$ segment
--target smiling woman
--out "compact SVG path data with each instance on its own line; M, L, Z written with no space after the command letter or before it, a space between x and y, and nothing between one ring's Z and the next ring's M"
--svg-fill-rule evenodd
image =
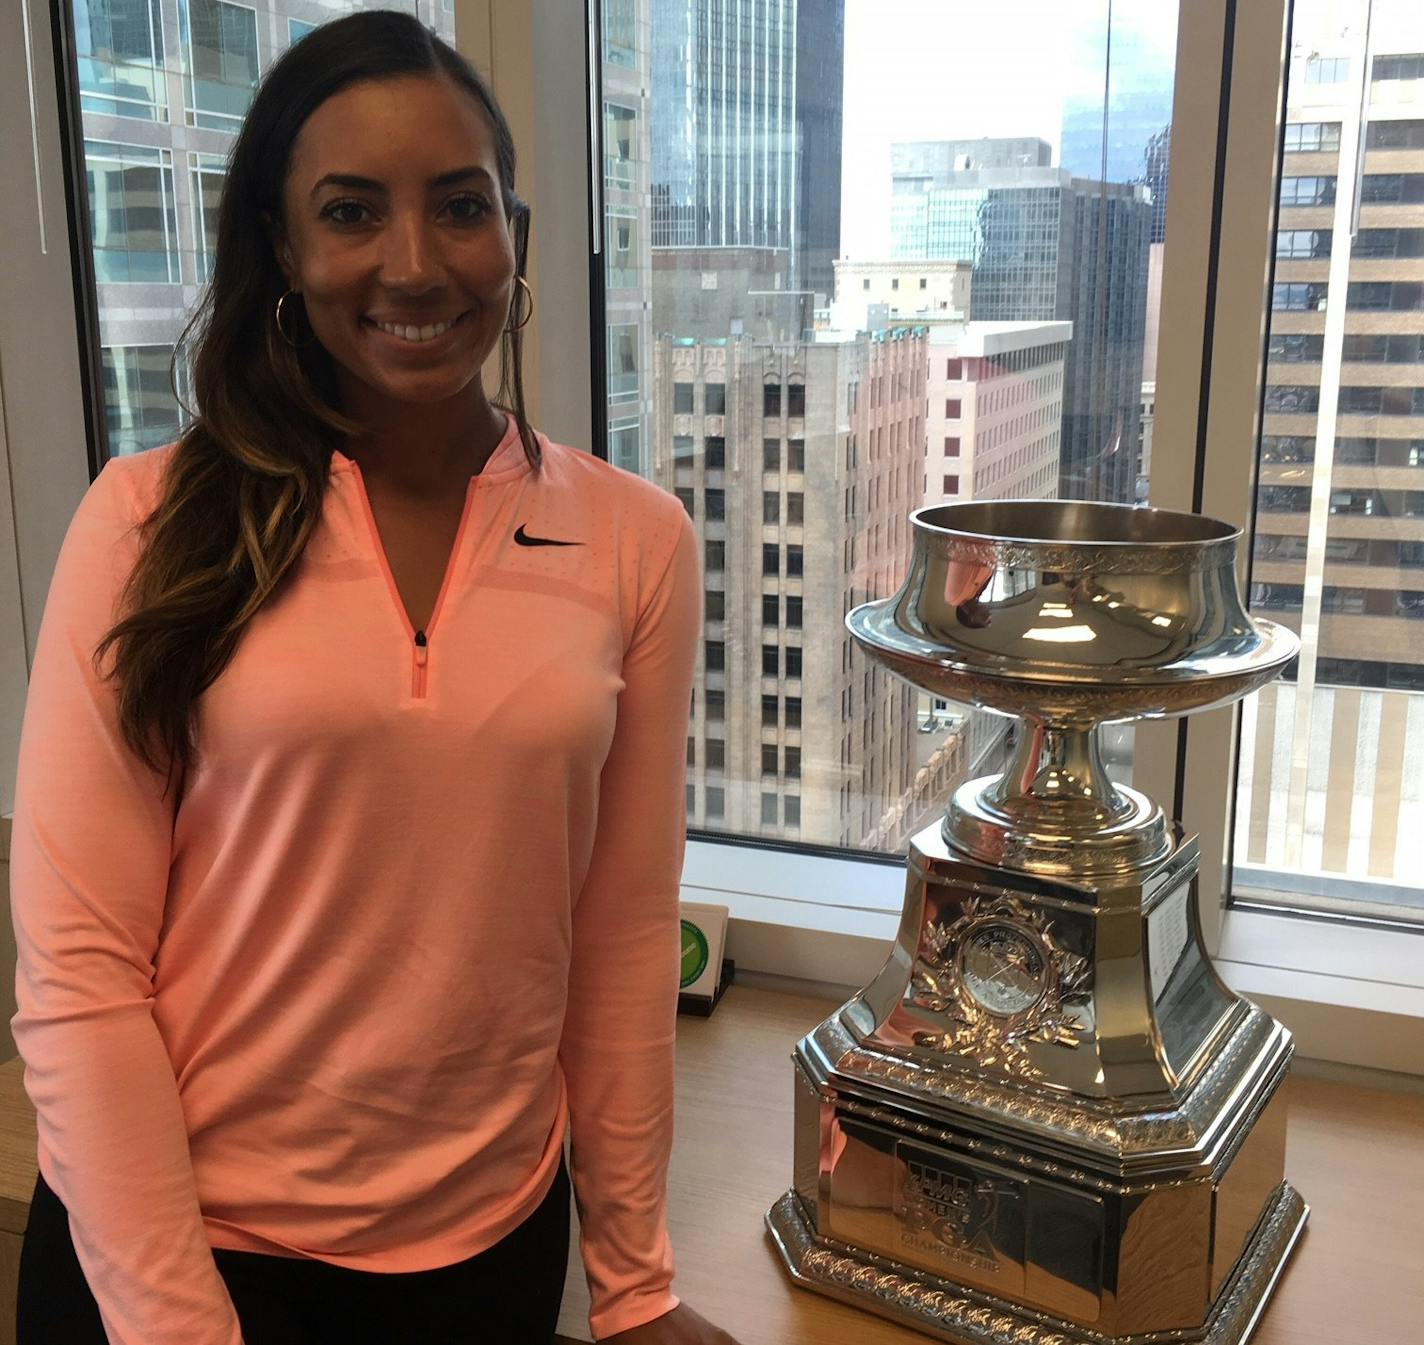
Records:
M175 442L109 461L83 498L61 549L38 640L20 744L11 863L19 1012L10 1020L37 1116L40 1171L19 1269L19 1345L295 1345L552 1341L566 1272L570 1180L578 1198L594 1335L624 1345L731 1345L675 1295L665 1208L671 1128L685 733L701 593L693 528L673 495L530 427L518 378L529 211L514 192L515 151L507 122L474 69L412 18L382 10L315 28L267 72L235 143L220 203L211 286L193 324L195 419ZM480 370L499 346L502 390L488 397Z

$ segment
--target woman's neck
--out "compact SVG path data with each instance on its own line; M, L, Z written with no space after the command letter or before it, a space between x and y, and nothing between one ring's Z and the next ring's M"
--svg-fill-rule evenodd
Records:
M463 493L471 476L480 472L503 438L507 425L505 414L491 405L477 379L461 396L442 403L399 403L371 397L369 389L342 389L345 411L367 427L367 432L348 441L342 452L359 465L364 481L390 493L421 499L441 498L452 493Z

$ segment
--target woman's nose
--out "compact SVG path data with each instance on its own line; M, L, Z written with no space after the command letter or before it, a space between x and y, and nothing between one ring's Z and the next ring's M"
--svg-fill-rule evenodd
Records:
M439 249L433 223L419 214L412 212L395 215L384 235L381 279L389 286L415 291L427 289L438 282L441 272Z

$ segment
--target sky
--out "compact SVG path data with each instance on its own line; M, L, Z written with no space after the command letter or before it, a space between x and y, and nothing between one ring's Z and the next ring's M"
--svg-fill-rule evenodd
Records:
M845 86L842 173L841 256L864 260L889 258L890 143L895 140L1035 136L1050 142L1057 165L1063 103L1068 97L1103 95L1109 0L997 0L985 5L939 0L845 0ZM1171 85L1176 38L1176 5L1170 0L1110 0L1117 52L1133 51L1133 68L1115 69L1114 80L1145 79Z

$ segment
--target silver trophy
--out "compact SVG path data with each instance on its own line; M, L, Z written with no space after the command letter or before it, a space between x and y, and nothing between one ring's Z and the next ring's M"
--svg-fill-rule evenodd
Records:
M1061 501L1005 501L928 507L915 512L912 571L895 597L854 608L846 623L862 649L926 692L1021 718L1013 759L1003 774L963 784L942 819L910 840L904 910L895 946L879 976L796 1046L794 1184L766 1216L772 1238L795 1282L960 1345L1088 1345L1186 1342L1237 1345L1249 1336L1308 1216L1304 1201L1283 1176L1290 1033L1219 980L1203 947L1197 916L1198 843L1147 797L1108 779L1096 737L1099 723L1181 715L1234 701L1273 679L1299 648L1293 633L1244 612L1235 571L1240 530L1207 517L1159 510Z

